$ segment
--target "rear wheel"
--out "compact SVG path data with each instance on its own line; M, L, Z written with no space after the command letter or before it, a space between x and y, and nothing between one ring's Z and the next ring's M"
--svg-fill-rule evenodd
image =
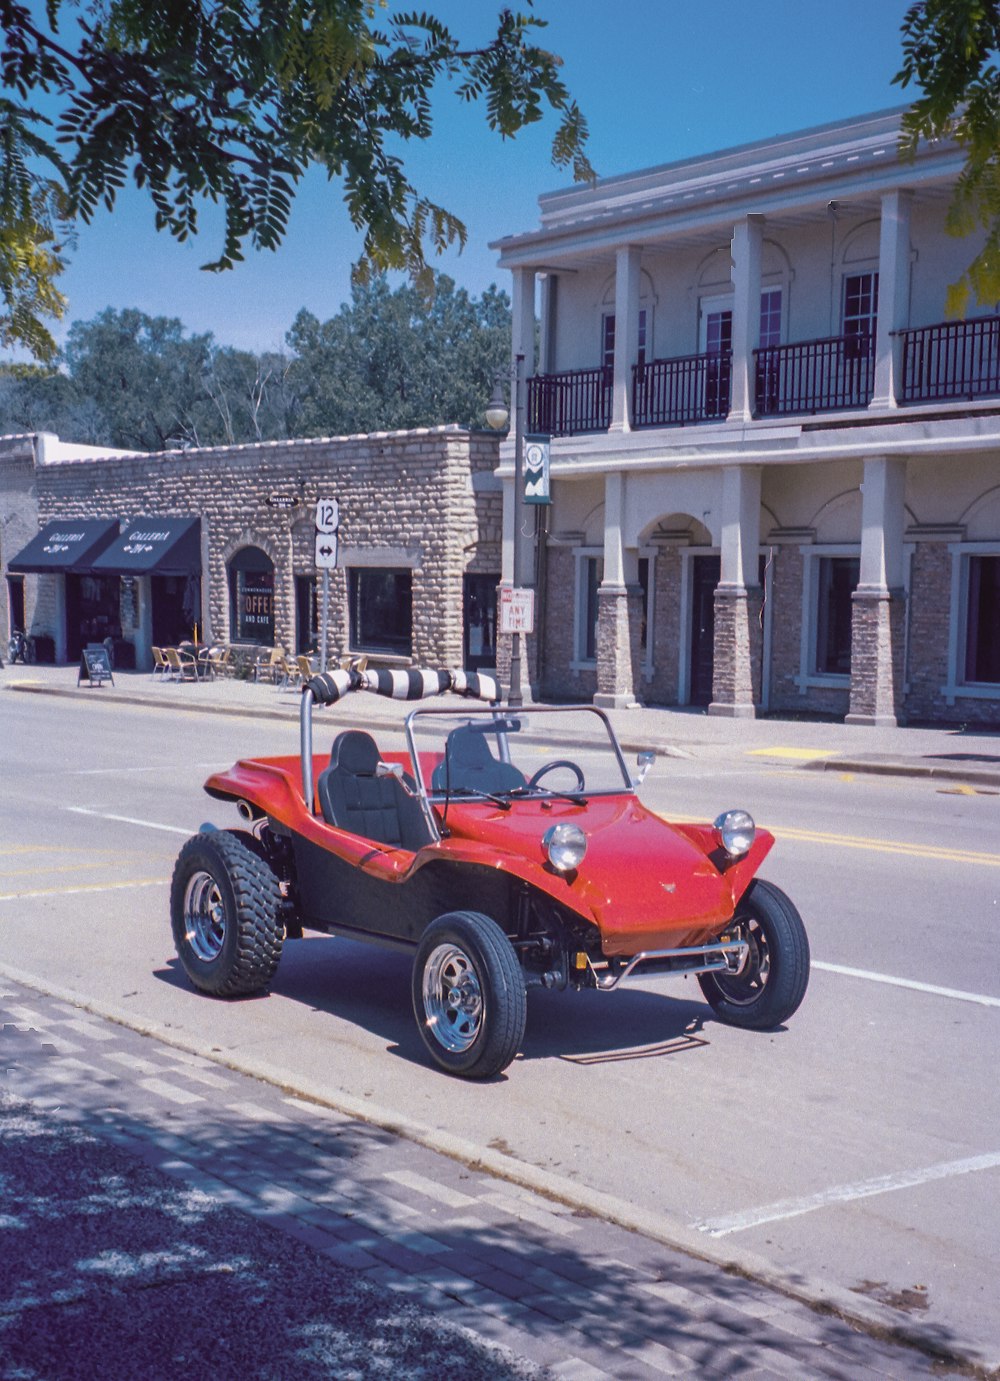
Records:
M178 956L191 982L198 988L215 996L230 997L255 993L267 986L279 963L283 941L282 899L278 880L268 863L235 832L213 831L196 835L184 845L176 862L171 887L171 923Z
M479 912L454 912L441 916L427 928L418 947L413 970L412 991L414 1011L422 1039L434 1060L446 1071L469 1078L485 1079L499 1073L512 1062L522 1042L526 1021L526 993L522 969L510 941L494 921Z
M756 878L737 906L733 922L727 929L728 936L748 942L749 952L740 973L715 972L699 975L699 983L707 1000L717 1015L728 1024L749 1029L766 1030L780 1025L796 1011L807 990L810 960L808 940L800 915L791 900L777 886Z

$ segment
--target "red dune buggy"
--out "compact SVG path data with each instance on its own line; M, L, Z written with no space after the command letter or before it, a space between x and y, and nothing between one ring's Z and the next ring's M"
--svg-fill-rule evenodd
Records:
M755 874L774 841L742 810L727 810L712 824L669 824L642 805L634 792L654 757L642 753L634 784L608 718L596 707L504 709L491 678L460 672L334 671L313 677L302 692L300 755L241 760L205 783L209 796L235 803L245 828L226 831L207 825L181 849L171 884L171 919L179 959L196 988L224 998L256 993L273 979L285 938L301 936L304 928L401 947L413 955L412 998L419 1031L434 1061L451 1073L482 1079L505 1069L522 1045L528 988L610 990L629 977L663 973L695 973L713 1011L729 1025L770 1029L792 1016L806 993L809 947L800 916L787 896ZM493 704L413 708L404 722L408 750L382 753L369 733L352 728L335 735L330 753L313 754L313 710L358 689L412 701L447 691Z

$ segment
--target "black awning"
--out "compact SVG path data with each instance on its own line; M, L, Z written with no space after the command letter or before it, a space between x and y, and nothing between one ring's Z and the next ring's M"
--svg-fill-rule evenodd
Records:
M118 519L61 519L48 523L8 564L9 571L20 574L64 573L90 569L94 560L119 533Z
M94 573L130 575L151 574L175 576L197 574L201 571L201 531L199 517L173 517L154 516L133 518L93 564Z

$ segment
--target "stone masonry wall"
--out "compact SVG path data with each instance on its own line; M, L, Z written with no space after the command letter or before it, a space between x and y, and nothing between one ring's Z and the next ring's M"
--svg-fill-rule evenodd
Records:
M266 552L275 564L275 641L289 650L294 644L294 576L314 574L313 511L320 496L339 499L341 562L413 569L413 663L459 665L462 658L462 579L466 569L500 570L500 498L493 491L475 492L472 475L487 475L497 464L497 440L449 427L334 439L307 440L59 463L38 469L39 517L123 517L143 515L199 515L202 521L208 620L206 635L217 641L230 640L227 562L241 547L254 544ZM331 571L330 655L348 651L346 571ZM293 501L292 508L277 508L269 499Z

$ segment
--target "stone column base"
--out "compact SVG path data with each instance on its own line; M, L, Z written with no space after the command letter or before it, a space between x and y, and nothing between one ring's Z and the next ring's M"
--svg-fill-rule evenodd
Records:
M905 619L905 597L901 590L869 590L858 588L852 596L852 642L850 704L845 723L889 727L903 723L903 672Z
M762 635L760 619L763 595L760 587L725 586L721 584L716 588L714 602L715 619L714 632L713 696L708 708L709 715L736 718L755 718L760 699L760 682Z
M625 708L639 704L636 693L640 672L640 631L642 612L642 592L639 586L602 587L598 592L597 661L597 691L593 699L593 704L606 708Z

